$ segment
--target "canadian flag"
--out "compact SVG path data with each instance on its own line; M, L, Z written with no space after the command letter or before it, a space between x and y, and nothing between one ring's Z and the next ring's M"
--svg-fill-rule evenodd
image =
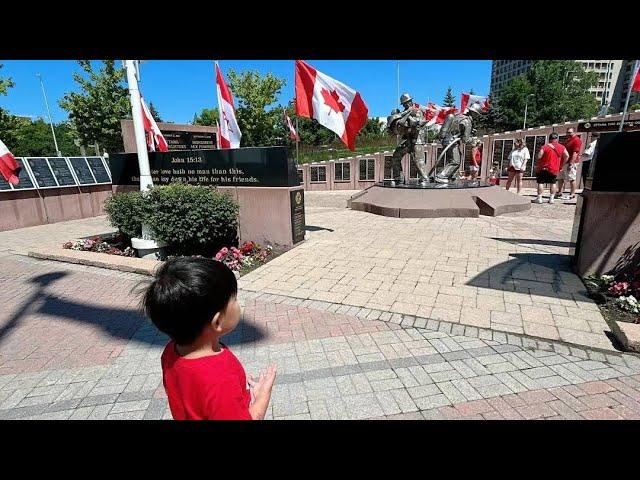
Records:
M141 96L140 98L141 102L143 117L143 123L146 136L147 146L149 151L157 151L165 152L169 150L168 145L165 139L155 121L150 111Z
M639 67L636 71L635 77L632 86L632 90L633 92L637 92L640 91L640 69Z
M303 117L314 118L322 125L336 133L351 151L355 149L355 137L368 120L368 109L360 94L346 85L318 71L302 60L296 60L295 71L296 114Z
M285 121L287 126L289 130L289 135L292 140L299 141L299 137L298 134L295 129L289 116L287 115L286 110L283 109Z
M463 114L467 112L470 106L477 103L481 105L483 111L485 112L489 110L489 97L487 96L472 95L468 93L461 93L461 106L460 110Z
M20 165L17 162L12 154L8 149L4 143L0 140L0 173L5 180L11 184L16 185L19 183L19 179L18 175L21 169Z
M218 102L220 119L220 125L219 129L220 135L220 144L222 149L231 148L239 148L242 135L238 126L235 114L234 104L232 95L225 82L221 71L217 62L215 64Z
M428 122L427 125L430 126L435 124L438 125L442 125L447 117L450 113L454 113L458 110L454 107L443 107L439 105L429 102L425 108L425 117Z

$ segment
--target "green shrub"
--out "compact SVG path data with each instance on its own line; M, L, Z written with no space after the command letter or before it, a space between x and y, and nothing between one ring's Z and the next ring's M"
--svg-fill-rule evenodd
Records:
M180 255L191 255L196 254L212 256L222 247L237 244L238 205L229 194L219 192L208 187L183 184L174 184L152 188L144 200L144 220L152 230L157 238L169 244L169 253Z
M123 192L112 195L105 203L105 209L110 224L129 238L141 236L142 210L142 197L140 191L134 192Z

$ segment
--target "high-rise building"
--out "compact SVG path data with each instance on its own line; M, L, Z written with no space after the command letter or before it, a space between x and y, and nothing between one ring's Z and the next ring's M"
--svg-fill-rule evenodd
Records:
M633 81L633 70L635 62L634 60L625 60L620 73L621 79L620 106L618 112L623 110L627 95ZM629 101L629 107L640 102L640 92L632 92Z
M598 73L598 83L590 89L601 105L606 105L618 112L623 108L630 79L634 61L622 60L575 60L582 64L585 70ZM492 65L492 71L490 92L492 96L496 96L510 80L516 77L527 73L532 67L534 60L493 60Z

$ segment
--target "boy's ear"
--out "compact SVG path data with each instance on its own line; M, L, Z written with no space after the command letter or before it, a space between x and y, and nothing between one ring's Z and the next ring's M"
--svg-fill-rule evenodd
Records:
M217 312L214 316L211 321L211 325L215 331L220 331L221 329L221 325L222 317L221 312Z

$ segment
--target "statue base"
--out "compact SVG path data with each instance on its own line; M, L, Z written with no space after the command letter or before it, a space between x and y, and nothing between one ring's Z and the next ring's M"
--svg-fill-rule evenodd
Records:
M419 182L393 185L387 182L381 182L352 196L347 205L352 209L390 217L411 218L470 217L479 217L479 215L496 216L506 213L525 211L531 209L531 200L482 181L455 181L449 184L429 183L424 185ZM471 182L475 185L470 185L464 182Z

